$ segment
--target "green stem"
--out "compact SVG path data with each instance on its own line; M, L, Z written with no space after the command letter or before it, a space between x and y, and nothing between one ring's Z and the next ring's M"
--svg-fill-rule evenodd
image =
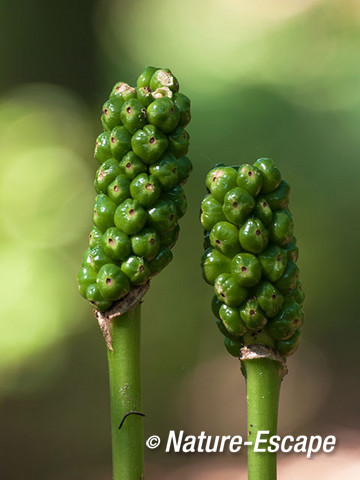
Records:
M141 412L141 386L140 363L140 304L137 305L119 317L113 319L110 330L113 350L108 350L108 357L110 384L113 468L113 480L141 480L144 472L143 447L143 436L142 417L134 414L128 416L119 430L120 424L125 415L131 412Z
M269 435L261 434L261 439L266 439L277 434L277 423L279 396L281 382L285 372L284 367L281 362L267 358L254 358L250 359L242 360L242 368L246 379L247 401L248 441L253 443L248 446L248 480L276 480L277 476L276 453L262 452L253 452L258 431L269 431ZM268 445L264 443L260 443L258 449L267 449Z

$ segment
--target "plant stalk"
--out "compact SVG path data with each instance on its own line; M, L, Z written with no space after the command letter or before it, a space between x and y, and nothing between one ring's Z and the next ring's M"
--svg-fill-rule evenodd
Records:
M142 480L144 472L143 431L142 416L131 414L125 420L120 430L119 427L125 415L131 412L141 412L141 385L140 362L140 302L132 308L118 317L113 318L110 329L113 350L107 348L110 383L111 417L113 469L113 480Z
M261 439L267 440L272 436L277 435L277 422L280 386L286 370L282 362L265 357L241 359L242 370L246 379L247 403L247 434L248 442L252 442L248 447L248 480L276 480L277 476L277 462L276 453L271 453L267 451L268 443L260 443L257 449L266 449L266 452L254 452L255 443L259 431L268 431L268 434L261 434Z

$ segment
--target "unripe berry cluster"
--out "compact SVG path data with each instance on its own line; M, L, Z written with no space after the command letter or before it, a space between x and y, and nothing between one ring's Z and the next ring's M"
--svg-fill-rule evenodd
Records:
M104 131L97 137L94 155L99 164L94 184L97 194L94 207L93 226L89 238L89 247L86 251L78 277L79 291L98 311L105 311L128 293L132 286L139 286L161 271L172 259L171 249L176 243L179 232L178 220L184 215L187 206L183 187L192 169L191 162L186 155L189 147L189 135L185 129L190 120L190 100L178 91L180 85L170 70L149 67L138 77L136 89L121 81L115 85L108 100L104 104L101 118Z
M205 281L214 286L215 293L212 303L212 309L219 329L225 336L225 345L230 354L238 357L242 346L254 344L264 344L274 349L284 356L294 353L298 346L304 314L302 308L304 296L299 279L299 269L296 263L298 256L298 250L293 232L293 219L288 207L290 188L271 159L261 157L253 165L245 164L235 167L218 165L209 172L206 178L206 186L209 193L202 201L200 218L204 231L204 245L205 251L202 258L202 270Z

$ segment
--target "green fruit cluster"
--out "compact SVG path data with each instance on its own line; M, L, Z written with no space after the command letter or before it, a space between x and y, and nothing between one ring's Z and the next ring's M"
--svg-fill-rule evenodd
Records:
M105 311L128 293L132 286L137 286L147 282L149 278L159 273L172 259L171 249L176 243L179 232L178 220L184 215L187 205L183 187L192 169L192 163L186 155L189 147L189 135L185 129L190 120L190 99L179 92L178 81L169 69L147 67L137 80L136 89L121 81L115 85L103 107L102 118L103 132L97 137L94 155L99 164L94 184L97 195L95 199L92 228L89 238L89 247L86 251L78 278L79 291L98 311Z
M225 336L225 345L230 354L238 357L240 350L244 345L257 344L264 344L279 352L282 356L287 356L295 352L298 346L304 316L302 306L304 295L299 278L299 269L296 263L298 256L298 250L293 232L293 219L288 207L290 189L288 183L281 179L281 173L270 158L260 158L253 165L245 164L233 168L219 164L209 172L206 178L206 186L209 192L202 201L200 221L204 229L204 245L205 251L202 257L202 270L205 281L214 286L215 293L212 303L212 309L219 329Z

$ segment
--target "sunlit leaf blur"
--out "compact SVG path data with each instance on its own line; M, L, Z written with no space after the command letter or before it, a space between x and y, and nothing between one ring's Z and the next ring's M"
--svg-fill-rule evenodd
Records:
M165 438L170 429L185 429L188 433L245 434L245 392L237 361L227 355L210 309L211 288L202 281L199 265L203 242L198 213L206 173L217 161L229 164L252 162L261 156L273 156L291 187L291 204L300 251L299 263L306 295L304 336L298 353L289 360L289 375L284 379L280 415L280 432L296 434L336 434L341 445L335 456L313 460L311 476L307 462L290 456L280 459L283 476L296 480L308 477L331 480L340 478L336 465L354 465L353 446L359 439L354 431L360 419L354 410L360 392L356 374L360 328L358 308L359 284L358 276L360 231L358 197L360 172L360 5L356 0L242 1L95 0L52 4L36 0L24 5L20 14L13 3L2 4L0 97L0 331L0 477L9 479L44 478L48 480L111 479L108 397L105 346L88 304L78 294L75 280L90 229L96 164L92 154L96 136L101 131L100 110L114 83L122 80L133 84L145 65L169 66L181 82L181 90L192 99L191 146L189 154L195 169L186 187L189 206L171 264L154 281L143 305L143 387L146 435L157 434ZM193 457L191 465L185 465L185 456L164 455L160 451L146 451L149 474L158 479L245 478L245 451L238 456ZM21 463L18 459L19 445L24 445Z

